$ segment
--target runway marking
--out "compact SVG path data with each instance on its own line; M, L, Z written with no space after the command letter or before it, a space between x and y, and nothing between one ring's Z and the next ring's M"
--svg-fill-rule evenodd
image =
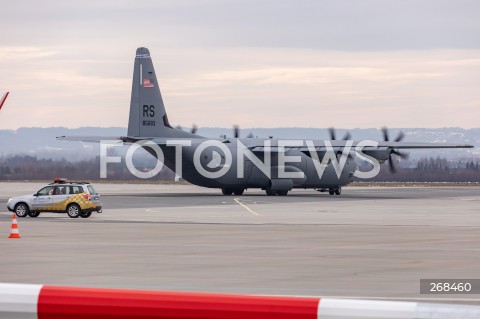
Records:
M259 216L259 214L254 211L247 206L242 203L241 203L239 198L235 198L234 201L244 208L251 213L257 216Z

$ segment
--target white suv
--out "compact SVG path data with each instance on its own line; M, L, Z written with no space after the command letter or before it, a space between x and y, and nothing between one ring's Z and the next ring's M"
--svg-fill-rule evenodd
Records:
M64 179L55 179L54 182L47 185L34 194L9 198L7 205L8 210L15 212L18 217L38 217L41 212L58 212L65 213L72 218L77 218L79 217L88 218L94 210L100 214L102 211L102 205L100 201L100 196L96 191L92 184L85 182L71 182Z

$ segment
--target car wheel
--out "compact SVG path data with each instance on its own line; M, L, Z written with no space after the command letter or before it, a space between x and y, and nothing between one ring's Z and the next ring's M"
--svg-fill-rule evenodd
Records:
M15 206L15 214L19 217L26 217L28 215L29 211L29 209L27 205L23 203L20 203Z
M80 211L80 206L77 204L70 204L67 208L66 213L67 211L67 215L71 218L78 218L80 215L81 209Z
M80 215L82 218L87 218L91 216L92 212L81 212Z
M28 216L29 216L34 218L39 216L40 214L40 212L30 212L32 211L28 212Z

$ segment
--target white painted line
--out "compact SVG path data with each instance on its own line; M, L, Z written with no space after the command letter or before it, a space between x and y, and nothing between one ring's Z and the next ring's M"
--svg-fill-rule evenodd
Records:
M259 216L259 214L254 211L242 203L241 203L239 198L235 198L234 201L244 208L251 213L257 216Z

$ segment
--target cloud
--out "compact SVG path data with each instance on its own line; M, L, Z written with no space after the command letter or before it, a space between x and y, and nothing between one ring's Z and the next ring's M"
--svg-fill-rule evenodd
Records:
M148 46L151 51L171 123L196 123L200 126L227 126L237 123L243 126L342 126L347 127L410 126L477 126L480 76L480 20L477 16L479 1L414 0L316 1L222 1L218 0L180 1L108 1L83 3L48 0L26 6L19 2L9 2L3 6L0 28L9 32L0 45L0 93L10 89L11 95L0 115L0 128L62 125L73 127L88 125L123 126L127 123L134 53L137 46Z
M21 61L37 59L54 56L59 53L56 51L39 47L24 47L20 46L16 47L0 47L0 60L3 63L14 61Z
M3 5L0 27L9 31L9 37L2 40L8 44L23 42L38 44L81 43L86 44L90 41L108 43L112 41L154 41L167 46L250 47L314 48L324 50L366 51L379 50L479 49L480 21L478 17L480 2L473 0L402 0L349 0L341 1L335 0L275 1L271 0L257 1L252 0L232 1L211 0L185 1L132 1L73 2L52 0L27 5L12 1Z
M363 52L338 52L315 50L267 50L258 48L240 52L218 53L227 55L233 63L229 68L223 64L211 67L212 71L199 72L193 65L191 74L182 74L182 78L165 78L161 83L172 120L191 122L207 126L230 125L239 119L243 121L242 126L305 126L378 127L383 125L411 127L428 127L455 126L475 127L479 125L472 116L476 115L475 106L479 96L478 89L480 66L475 58L480 52L473 50L455 50ZM210 51L210 65L219 57ZM197 58L205 63L204 56ZM205 114L206 108L210 113Z
M165 50L150 46L166 106L172 123L196 123L201 126L228 126L235 123L245 126L306 126L377 127L382 126L427 127L453 126L476 127L479 101L478 85L480 77L479 50L386 51L382 52L351 52L296 49L233 48L215 49ZM56 55L47 55L39 61L35 55L23 61L20 73L16 63L6 64L4 68L5 84L13 92L0 119L1 127L14 128L24 126L57 126L61 124L69 127L90 126L125 126L127 122L134 50L124 50L130 52L129 59L121 58L124 54L97 55L95 50L76 53L68 49L55 49ZM18 50L28 52L50 52L44 48L32 50Z
M350 80L354 79L366 81L386 81L411 80L421 78L431 78L444 76L444 74L433 72L408 72L392 73L386 68L379 68L353 67L349 68L335 67L327 67L307 68L303 67L295 68L292 67L288 68L269 68L223 71L216 73L205 74L203 77L205 80L227 82L237 81L241 82L244 81L253 82L258 85L267 84L317 84L338 83L344 80Z

